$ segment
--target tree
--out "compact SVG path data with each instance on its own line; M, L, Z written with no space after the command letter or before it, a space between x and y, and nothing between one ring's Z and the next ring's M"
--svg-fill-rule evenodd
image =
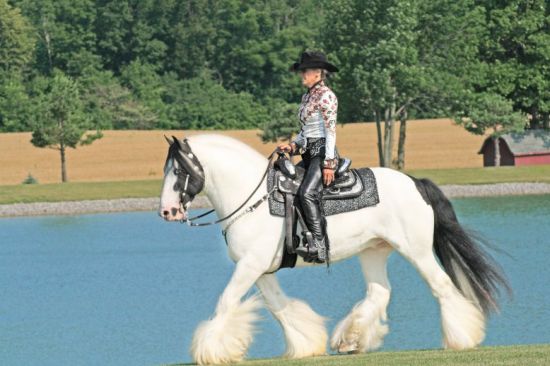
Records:
M479 1L486 9L486 21L488 33L480 50L480 59L488 65L486 81L478 89L499 94L513 102L514 109L530 115L530 128L550 128L550 67L548 67L550 58L550 3L546 0L529 0L507 1L485 0Z
M344 121L375 120L377 129L379 160L381 166L390 166L393 162L399 169L404 167L406 124L407 118L446 116L453 110L461 108L476 83L483 81L485 70L479 59L479 47L485 33L484 9L474 0L447 0L379 1L341 0L337 2L330 1L329 12L324 44L333 60L341 66L341 72L336 75L335 84L340 103L339 117ZM395 119L401 120L399 135L398 156L396 160L391 159Z
M49 81L47 90L37 97L32 137L31 141L35 146L43 148L48 147L59 150L61 161L61 174L62 182L67 182L66 151L68 147L75 148L79 145L86 145L103 136L99 130L88 134L93 127L90 120L84 113L84 105L80 98L77 82L57 71Z
M515 112L511 102L498 94L490 93L485 93L476 95L469 108L460 118L456 119L457 123L462 125L469 131L480 136L486 134L488 130L492 130L489 135L493 141L495 152L495 166L500 166L500 156L499 137L506 133L523 131L528 122L526 116L519 112Z
M108 71L102 71L88 74L84 77L79 78L79 85L81 90L82 98L85 104L85 113L93 120L93 124L99 128L104 129L151 129L157 127L158 119L157 115L147 106L134 95L131 90L126 87L121 85L118 79L113 76L112 72Z
M163 71L175 73L181 80L196 77L206 68L213 67L212 57L216 43L217 30L215 24L215 15L220 7L224 7L222 1L201 0L191 0L183 2L175 2L165 18L161 38L168 47L166 54L166 61Z
M32 58L34 49L35 41L32 28L27 19L23 16L18 8L11 7L6 0L0 0L0 71L13 72L20 72L24 67L28 65Z
M95 6L98 14L96 22L96 30L98 50L103 57L106 67L117 75L122 71L120 70L138 58L144 63L150 65L160 72L167 72L166 65L170 60L167 56L168 46L166 42L174 28L171 22L175 17L174 10L179 5L172 1L139 0L141 1L129 0L114 1L106 0L97 0ZM189 1L184 1L181 6L188 6Z
M326 35L324 43L332 58L340 67L341 72L336 77L337 92L339 96L341 109L340 118L346 121L368 120L374 115L377 127L379 162L381 166L391 167L394 136L395 120L404 114L420 93L424 71L418 62L418 51L416 47L418 2L389 1L381 0L367 2L356 0L341 0L336 2L332 2L328 12L326 29L331 29ZM381 120L384 120L384 136L382 136ZM403 130L400 136L404 139L405 135ZM399 144L404 148L404 140Z
M289 104L280 100L272 100L268 107L270 111L268 120L262 127L262 132L259 134L263 142L276 142L280 140L285 141L291 141L293 136L299 129L299 124L296 115L299 106L295 104Z
M32 103L27 93L20 74L16 73L10 74L0 71L0 131L9 132L22 131L26 131L30 130L30 126Z
M527 125L529 116L531 128L547 127L550 114L550 71L547 66L550 55L550 9L544 0L507 2L495 0L476 1L483 10L485 28L478 38L479 42L474 53L477 60L477 66L470 69L468 82L463 82L461 98L452 108L456 121L472 133L483 134L489 131L495 147L495 166L500 166L499 136L505 133L522 131Z
M20 12L18 8L10 6L6 0L0 0L0 131L24 131L28 129L30 104L24 83L24 79L29 70L29 65L33 56L35 40L32 27L28 21Z
M225 88L238 92L245 91L256 96L278 98L291 102L296 101L303 91L293 75L288 69L291 63L297 60L301 52L308 48L315 47L315 37L322 26L323 10L315 1L270 0L258 2L246 2L238 0L226 0L221 3L213 19L216 32L213 41L215 45L209 66L219 78Z
M28 0L15 0L14 2L31 21L38 36L36 51L35 69L45 75L50 75L55 69L59 69L74 77L85 74L90 68L99 69L102 61L96 52L96 39L95 28L96 14L94 0L44 0L40 1Z
M99 95L111 95L119 108L111 108L101 123L122 128L178 128L183 122L177 119L185 107L173 105L189 89L198 85L206 69L209 74L209 91L243 107L251 117L243 116L241 111L227 110L229 123L219 120L211 124L226 128L235 125L245 125L251 128L263 123L266 110L265 105L269 99L279 99L289 102L296 102L303 91L295 75L288 71L288 66L306 48L315 47L317 30L321 27L324 11L319 5L320 0L267 0L259 2L248 2L240 0L194 0L184 1L162 0L119 0L8 0L13 7L17 6L33 26L32 34L36 41L31 57L32 73L22 80L27 91L35 88L28 81L37 75L50 76L57 69L74 78L80 83L82 97L86 99L86 110L93 112L94 119L100 115L99 105L111 106ZM103 72L110 72L118 81L109 85L89 81ZM188 107L191 112L201 114L207 106ZM206 118L197 123L196 116L193 125L210 125ZM178 82L192 80L196 84ZM175 85L183 86L184 90L176 89Z
M170 97L166 101L169 112L169 120L172 124L169 128L188 129L251 129L262 125L269 117L267 107L257 102L251 94L244 92L237 93L226 89L217 81L213 79L211 73L206 69L199 76L188 80L167 82L167 93ZM171 79L169 74L166 79Z
M485 9L479 5L477 0L441 0L435 1L421 0L418 15L418 34L417 47L419 54L419 64L425 70L424 77L423 95L415 103L414 113L422 117L448 116L453 114L454 110L468 100L476 85L483 82L487 74L487 66L480 60L479 49L487 34L485 15Z
M165 87L160 76L155 71L152 65L144 63L138 58L122 69L120 79L122 86L129 89L132 93L134 101L134 108L129 104L125 105L136 112L133 113L140 114L139 109L143 112L147 109L152 118L148 118L150 123L141 126L146 128L165 127L170 125L167 115L167 107L163 100L165 92Z

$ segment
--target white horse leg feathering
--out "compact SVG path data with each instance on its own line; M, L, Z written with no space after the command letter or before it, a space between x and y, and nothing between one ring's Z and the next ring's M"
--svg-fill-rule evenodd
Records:
M253 296L241 303L241 299L255 283L262 273L249 264L247 260L238 261L232 277L220 298L213 318L201 323L194 334L191 349L192 354L196 362L200 364L218 364L234 362L243 358L253 338L253 323L259 319L256 312L260 305L257 297Z
M366 296L336 327L330 343L332 348L341 351L365 352L379 347L387 331L386 312L390 297L390 288L386 271L387 258L394 249L412 263L428 283L441 307L444 347L456 349L475 347L483 340L485 317L496 304L499 286L506 286L506 282L493 261L458 223L450 203L432 182L415 179L387 168L372 168L377 181L380 200L379 204L352 212L327 217L332 261L339 261L358 254L367 284ZM226 237L229 255L236 263L235 270L227 286L220 297L213 317L200 325L194 335L191 350L194 360L200 364L235 363L244 357L253 338L253 325L260 302L256 295L241 301L256 283L267 306L283 328L287 344L286 357L297 358L325 354L327 335L323 317L317 314L304 302L286 297L272 272L280 266L284 241L283 219L271 215L267 204L263 204L252 213L241 217L228 228ZM204 190L220 218L237 208L255 188L268 163L259 153L239 141L219 135L190 136L188 143L204 170ZM168 156L161 199L160 215L167 221L183 220L187 213L180 210L180 195L173 187L177 180L172 168L182 168ZM265 183L249 200L254 202L266 194L267 190ZM299 258L296 266L309 265ZM444 268L437 263L433 249Z
M259 278L256 284L265 300L266 305L283 328L287 346L285 356L291 358L300 358L321 355L326 352L327 332L325 326L325 319L313 311L305 302L295 299L291 299L286 296L280 287L278 282L274 274L266 274Z
M381 242L377 247L364 250L359 257L365 279L367 294L365 299L355 305L351 311L335 328L331 341L331 348L340 352L366 352L382 346L383 338L388 332L386 309L389 303L391 289L387 276L386 265L388 256L393 250L388 244Z

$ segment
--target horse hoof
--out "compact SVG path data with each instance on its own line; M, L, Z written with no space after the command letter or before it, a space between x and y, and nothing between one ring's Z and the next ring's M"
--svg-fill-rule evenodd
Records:
M338 352L341 353L359 353L357 343L349 344L351 343L342 343L338 348Z

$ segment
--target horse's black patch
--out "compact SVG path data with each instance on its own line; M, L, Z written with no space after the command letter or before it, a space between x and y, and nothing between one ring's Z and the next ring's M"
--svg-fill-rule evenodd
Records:
M410 175L408 175L413 181L414 182L417 189L421 195L426 204L427 204L431 206L431 202L427 191L427 187L429 186L426 182L429 180L425 179L419 179L414 177Z
M379 198L375 176L370 168L362 168L356 170L361 178L363 183L363 190L359 196L355 198L345 199L339 199L323 200L321 207L324 216L328 216L358 210L367 207L373 206L379 203ZM269 198L269 205L271 215L285 217L285 210L284 203L274 198L277 192L273 192ZM269 169L267 180L267 188L269 192L276 183L275 180L275 169Z

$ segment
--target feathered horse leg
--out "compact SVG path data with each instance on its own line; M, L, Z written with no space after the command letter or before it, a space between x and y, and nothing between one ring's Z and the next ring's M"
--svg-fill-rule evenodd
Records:
M243 359L253 339L254 323L258 318L256 311L261 305L257 296L252 296L241 303L241 298L246 294L263 272L244 258L238 262L231 279L219 299L214 316L209 320L202 322L195 331L191 347L191 355L198 364L220 364L237 362Z
M388 333L388 327L386 323L386 309L389 303L391 290L386 271L387 258L393 250L388 244L384 246L365 250L360 254L360 261L364 274L367 287L367 294L364 300L356 304L348 315L338 323L331 338L331 348L340 352L365 352L379 348L382 344L384 336Z
M277 279L274 274L265 274L259 278L256 284L265 300L266 305L281 325L283 329L286 341L286 348L285 357L292 358L301 358L322 355L326 353L327 333L325 326L325 318L314 312L308 304L300 300L288 298L284 293L280 287Z

